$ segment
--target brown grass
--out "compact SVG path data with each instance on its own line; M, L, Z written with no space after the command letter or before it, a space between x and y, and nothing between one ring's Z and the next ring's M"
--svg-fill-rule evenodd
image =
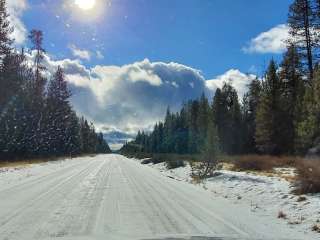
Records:
M0 164L0 168L16 168L27 167L33 164L44 163L42 162L47 162L47 160L42 160L44 161L38 160L32 160L28 161L24 161L10 162L1 162Z
M291 167L295 165L300 159L296 157L284 156L279 157L266 155L245 155L241 156L236 156L233 158L234 168L233 170L248 171L273 171L274 168L279 167Z
M43 158L25 159L17 159L13 161L0 161L0 168L6 168L6 167L10 168L14 168L27 167L33 164L37 164L42 163L56 161L71 158L70 156L65 156L63 157L57 157ZM82 155L77 157L82 157L86 156L89 157L93 157L97 155L92 154L88 154L86 155ZM78 156L73 156L76 157Z
M303 160L305 161L300 161L296 164L297 172L297 177L295 183L295 188L294 192L297 194L315 193L319 193L320 191L320 161L318 160Z

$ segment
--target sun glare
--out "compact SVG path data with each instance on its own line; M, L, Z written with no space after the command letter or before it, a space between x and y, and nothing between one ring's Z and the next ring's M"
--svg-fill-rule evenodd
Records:
M95 7L96 1L97 0L75 0L75 3L80 9L85 10L89 10Z

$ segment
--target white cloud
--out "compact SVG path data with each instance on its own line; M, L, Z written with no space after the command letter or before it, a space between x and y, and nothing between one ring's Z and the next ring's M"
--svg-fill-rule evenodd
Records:
M74 57L79 57L77 58L83 59L89 61L91 59L91 55L90 51L77 48L74 44L70 44L69 47L69 48L71 51Z
M73 105L78 113L85 116L90 120L94 122L99 129L109 133L115 131L125 133L131 136L136 133L139 129L151 129L155 122L163 119L167 106L171 107L173 111L178 110L181 106L182 102L187 100L196 98L200 96L202 92L209 92L205 85L205 80L200 71L178 63L151 62L147 59L122 66L98 65L91 68L87 68L78 60L65 59L61 60L54 60L46 55L44 61L51 75L56 70L59 65L64 69L69 86L73 93L72 100ZM34 53L28 56L30 63L34 57Z
M96 57L99 59L104 59L104 55L100 52L102 51L97 50L96 53Z
M211 91L215 91L218 88L222 88L223 84L226 83L230 83L237 91L240 98L247 92L249 83L256 78L256 76L252 74L245 74L236 69L231 69L222 75L218 76L214 79L206 81L206 85Z
M28 7L27 0L9 0L8 2L7 0L8 13L10 14L9 19L11 24L14 28L14 32L13 32L12 36L15 40L16 45L20 45L24 43L27 37L27 30L24 24L21 19L22 16L24 12Z
M232 84L239 92L240 97L246 91L247 85L256 76L243 74L238 70L233 69L214 79L206 81L200 71L184 65L172 62L168 63L160 62L151 62L147 59L122 66L98 65L91 68L87 68L78 60L67 59L59 60L54 60L46 55L44 61L51 75L60 64L64 70L71 90L73 94L72 99L72 103L78 114L83 115L95 124L99 130L103 130L114 145L124 141L127 135L132 137L140 129L150 130L156 122L163 119L167 106L170 106L173 111L179 110L182 103L190 99L194 99L200 96L204 92L211 97L218 86L222 88L223 82L232 80ZM29 60L32 62L34 55L28 55ZM113 136L118 136L117 139L112 140ZM124 137L119 138L121 132Z
M256 37L250 41L249 45L243 48L243 51L247 53L281 53L285 51L286 49L286 45L285 41L289 38L289 27L285 24L281 24L267 31L260 34Z

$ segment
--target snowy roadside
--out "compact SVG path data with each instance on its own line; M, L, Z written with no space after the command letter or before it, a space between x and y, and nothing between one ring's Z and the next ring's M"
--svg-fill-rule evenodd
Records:
M223 170L217 172L215 177L210 178L198 185L213 193L217 197L224 198L234 204L240 204L259 216L273 218L284 222L286 227L320 238L320 234L312 231L312 226L320 224L320 194L314 195L309 195L297 196L291 193L292 189L291 183L281 177L272 177L243 172L239 172ZM192 183L192 178L190 177L191 169L189 163L184 167L168 170L163 162L159 164L147 164L152 168L156 169L166 176L177 180ZM275 169L284 176L291 176L295 173L292 168ZM279 212L283 213L282 219L278 219Z
M23 164L12 167L4 167L0 168L0 190L6 189L18 184L34 179L40 178L56 172L65 168L66 162L68 166L72 167L79 164L80 160L86 158L84 157L73 159L65 159L40 163L27 164Z

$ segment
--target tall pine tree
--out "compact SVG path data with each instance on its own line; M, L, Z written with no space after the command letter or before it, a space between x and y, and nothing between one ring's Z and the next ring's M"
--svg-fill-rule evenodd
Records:
M262 153L271 154L279 154L280 151L278 139L280 133L278 126L280 119L279 120L280 102L280 83L279 78L277 72L277 68L276 64L273 59L269 65L266 75L265 79L262 85L262 90L260 99L256 114L256 127L255 138L258 150Z

